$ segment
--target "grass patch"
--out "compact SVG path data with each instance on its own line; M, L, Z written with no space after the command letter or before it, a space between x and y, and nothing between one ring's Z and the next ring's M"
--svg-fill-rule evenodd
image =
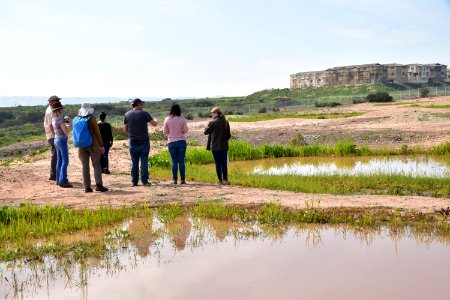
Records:
M345 118L363 115L365 113L353 112L348 113L326 113L304 114L291 113L269 114L258 114L235 116L228 116L228 121L233 122L251 122L271 120L278 119L289 118L312 119L328 119L341 118Z
M380 195L396 195L409 196L413 195L437 197L450 197L450 178L418 178L398 175L347 176L335 175L331 176L323 175L306 176L290 175L276 176L278 175L266 175L252 174L246 171L240 169L229 167L229 177L234 185L239 185L247 187L264 188L275 190L283 190L307 193L334 194L357 195L365 194ZM188 164L186 167L186 173L189 181L215 183L216 179L215 169L215 165L198 165ZM151 172L155 178L164 179L168 180L172 177L170 171L166 168L154 167Z
M446 109L450 108L450 104L448 105L426 105L412 104L414 105L409 105L405 107L423 108L440 109Z

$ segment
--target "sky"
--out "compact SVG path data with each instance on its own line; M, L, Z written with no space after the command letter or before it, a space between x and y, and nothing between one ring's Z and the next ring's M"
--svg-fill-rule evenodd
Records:
M337 66L374 63L438 63L450 65L450 0L191 0L0 0L0 96L50 96L55 94L61 97L156 97L163 98L243 96L265 89L289 87L289 75L300 72L318 71Z

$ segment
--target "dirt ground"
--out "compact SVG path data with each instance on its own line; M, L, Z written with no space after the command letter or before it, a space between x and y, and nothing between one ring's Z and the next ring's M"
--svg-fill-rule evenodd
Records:
M164 181L152 181L152 185L132 187L130 180L130 161L126 141L116 141L110 152L111 175L103 175L104 185L110 189L106 194L97 192L86 194L82 186L81 165L75 148L70 147L70 162L68 172L69 180L74 184L74 188L64 189L56 186L54 182L49 180L49 152L14 160L13 163L0 167L0 205L18 205L22 203L47 204L64 204L73 208L96 207L100 205L129 206L138 203L196 202L200 200L207 201L217 200L224 203L253 204L268 202L276 202L289 207L303 208L312 204L322 207L376 207L380 206L428 212L445 207L450 206L450 199L412 196L346 195L312 194L239 187L190 182L186 185L173 185ZM249 123L231 123L233 134L239 138L255 144L260 144L265 142L286 144L299 133L303 135L306 142L331 143L341 139L352 139L358 144L368 144L374 147L382 147L397 148L403 145L429 147L450 140L450 109L435 109L411 107L398 105L381 106L366 103L322 110L326 112L365 112L360 116L342 119L282 119ZM189 141L195 140L204 145L206 141L203 131L208 119L189 121L190 132L187 137ZM450 96L403 101L409 104L413 103L421 105L450 105ZM3 153L18 151L22 148L42 147L46 141L9 146L3 149ZM153 140L151 154L165 147L167 143ZM91 176L93 181L93 170Z

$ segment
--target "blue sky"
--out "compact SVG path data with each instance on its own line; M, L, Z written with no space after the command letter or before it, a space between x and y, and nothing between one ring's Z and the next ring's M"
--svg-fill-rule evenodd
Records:
M263 89L289 87L289 75L297 72L321 70L337 66L372 63L440 63L450 65L450 0L325 0L307 1L295 0L150 0L105 1L89 0L0 0L0 96L48 96L56 94L62 97L188 97L243 96Z

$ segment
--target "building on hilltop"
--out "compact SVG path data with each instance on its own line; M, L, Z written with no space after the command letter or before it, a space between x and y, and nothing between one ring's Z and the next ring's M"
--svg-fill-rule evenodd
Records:
M429 83L450 82L450 73L446 66L438 63L434 64L409 64L405 65L393 63L391 64L382 64L377 63L370 64L335 67L322 71L302 72L290 75L290 88L293 89L311 87L315 87L334 86L356 84L379 83L394 83L398 84L405 83Z

